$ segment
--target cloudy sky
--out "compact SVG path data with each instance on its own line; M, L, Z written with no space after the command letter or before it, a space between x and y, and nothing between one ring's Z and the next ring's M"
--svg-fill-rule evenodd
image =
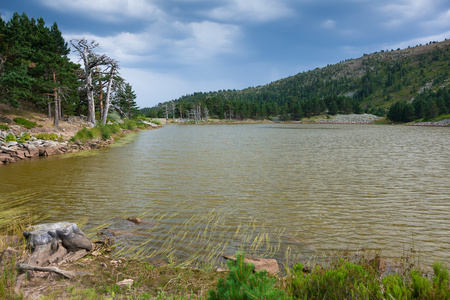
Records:
M49 27L56 21L67 41L74 38L93 39L100 43L99 52L106 54L120 62L122 76L131 83L138 96L137 102L140 107L148 107L199 91L205 92L223 89L240 89L264 84L305 71L377 51L401 48L450 38L450 1L446 0L13 0L7 0L0 3L0 12L3 19L8 20L14 12L25 13L30 17L43 17ZM78 62L74 53L72 58Z

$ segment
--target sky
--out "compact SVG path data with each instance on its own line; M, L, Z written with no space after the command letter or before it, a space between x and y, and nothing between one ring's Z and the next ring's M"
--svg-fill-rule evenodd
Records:
M233 89L239 90L249 87L258 86L306 71L378 51L396 49L450 38L450 1L446 0L2 0L0 4L1 18L8 21L14 12L26 13L28 17L43 18L49 28L55 21L67 41L84 38L98 42L100 47L97 51L119 61L121 76L132 85L137 95L136 103L141 107L150 107L191 93ZM70 57L74 62L81 63L75 52Z

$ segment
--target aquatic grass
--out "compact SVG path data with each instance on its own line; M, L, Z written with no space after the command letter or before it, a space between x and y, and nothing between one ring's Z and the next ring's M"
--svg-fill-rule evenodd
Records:
M193 215L187 220L181 223L176 223L176 217L180 211L149 216L149 214L142 214L138 217L145 221L148 225L138 225L131 232L140 242L130 241L126 238L118 237L115 244L114 256L138 260L149 260L155 258L161 258L167 260L172 266L181 267L196 267L211 270L224 265L225 261L220 257L225 254L232 254L239 250L256 256L273 257L280 249L283 230L275 229L268 225L253 220L247 224L240 224L235 230L226 225L227 218L232 217L233 212L226 212L219 210L212 210L211 212ZM113 226L114 220L110 225L104 224L89 231L95 231L101 228Z

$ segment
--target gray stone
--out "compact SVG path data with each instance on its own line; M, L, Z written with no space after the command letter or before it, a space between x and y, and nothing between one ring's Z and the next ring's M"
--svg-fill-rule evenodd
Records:
M83 232L73 223L62 222L58 223L54 223L37 225L31 227L32 231L25 231L24 235L27 239L28 244L31 249L31 254L27 261L27 263L34 265L42 266L61 261L68 252L74 252L83 249L90 251L92 249L92 245Z
M17 146L18 144L18 142L16 141L11 141L7 142L7 144L8 147Z
M61 222L59 223L51 223L32 226L33 231L25 231L24 235L28 240L29 245L33 248L37 246L46 244L50 243L54 240L62 240L63 245L67 245L68 251L76 251L82 249L91 250L92 245L83 232L79 229L75 223Z

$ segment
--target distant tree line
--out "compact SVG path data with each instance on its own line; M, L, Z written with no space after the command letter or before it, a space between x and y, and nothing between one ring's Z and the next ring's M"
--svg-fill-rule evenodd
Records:
M68 44L64 39L56 23L50 27L46 26L42 18L36 19L28 17L24 12L21 16L15 12L9 21L5 21L0 17L0 102L5 103L18 107L21 100L30 103L37 109L46 110L54 116L55 126L64 115L87 115L89 121L94 123L107 113L110 108L117 111L125 117L130 117L138 112L135 100L136 96L129 83L119 76L117 61L95 52L95 48L98 44L84 40L75 40L71 43L84 61L84 69L78 64L71 62L68 57L71 50ZM106 99L109 105L105 111Z
M420 119L425 119L425 120L434 118L440 115L448 115L450 111L450 88L448 87L440 88L436 91L430 90L426 90L417 96L412 102L398 101L391 106L387 116L391 120L395 122L409 122Z

